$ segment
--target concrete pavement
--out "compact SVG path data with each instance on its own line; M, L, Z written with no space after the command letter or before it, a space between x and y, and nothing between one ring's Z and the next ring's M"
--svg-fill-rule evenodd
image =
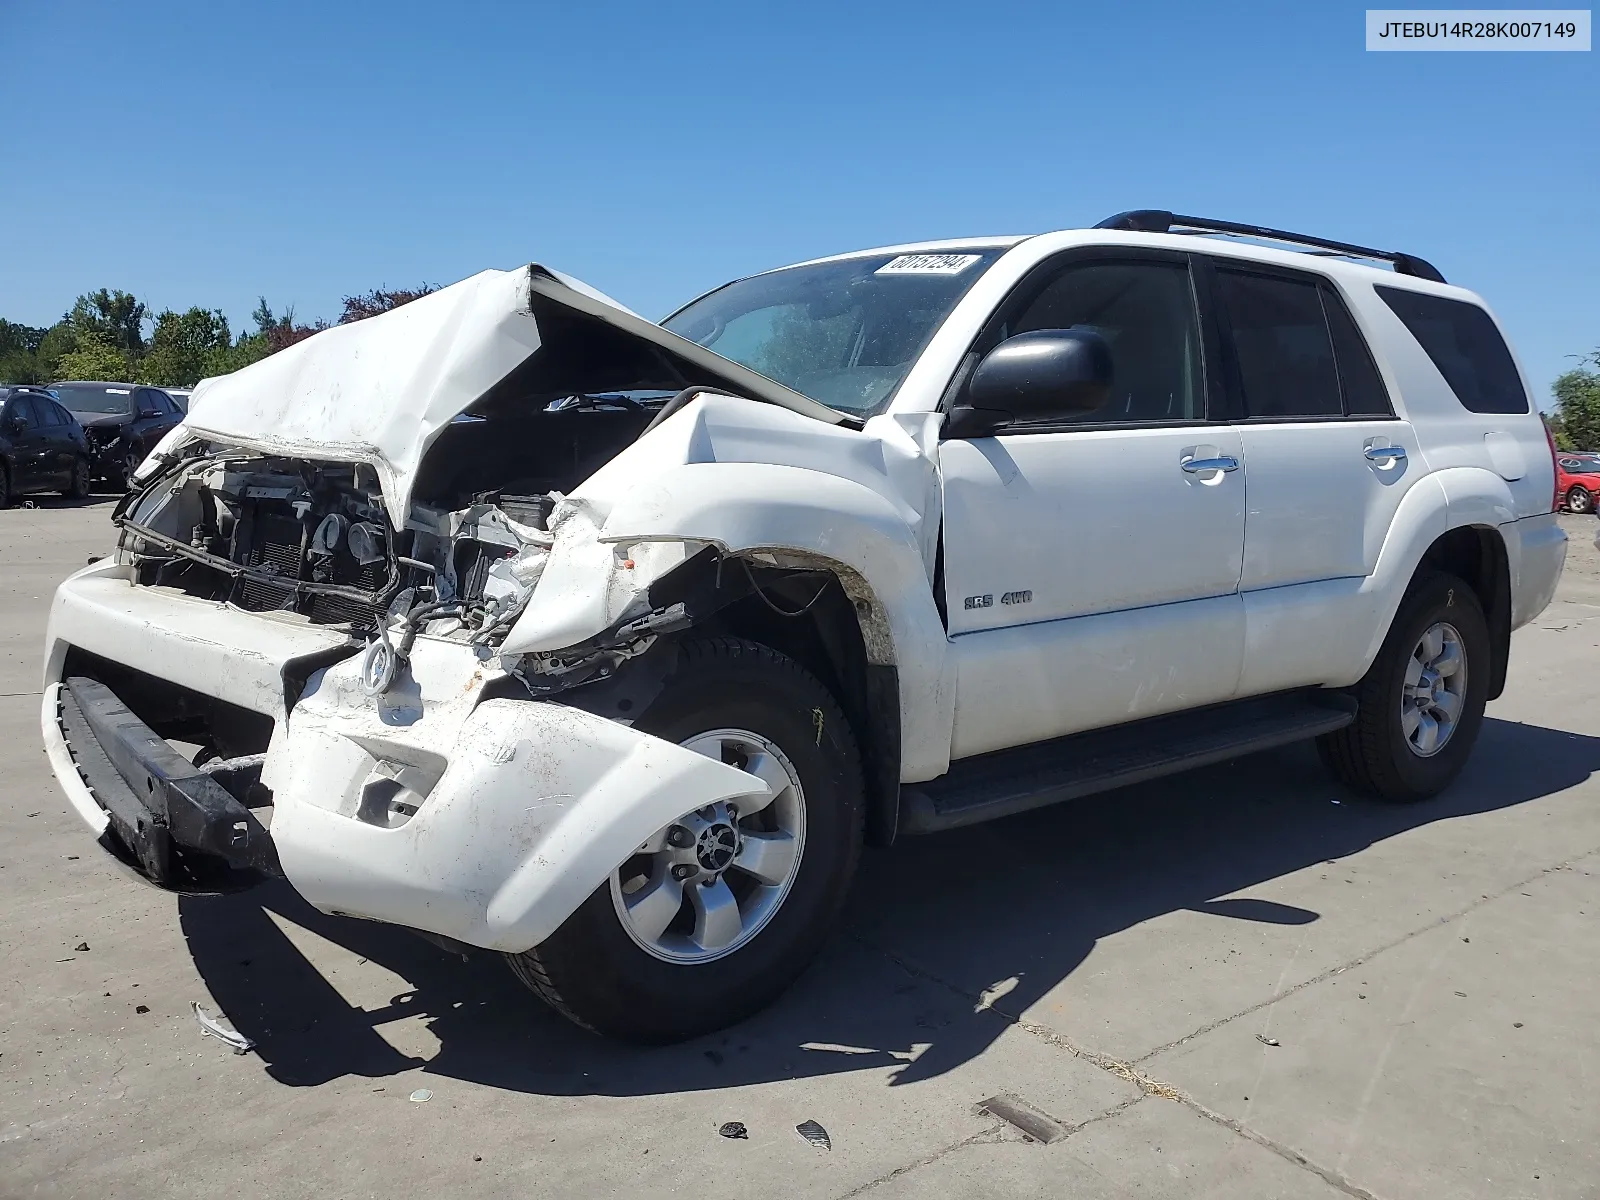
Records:
M109 504L41 507L0 512L0 1105L0 1196L88 1197L637 1195L756 1196L1586 1197L1600 1194L1600 1124L1587 1090L1600 1068L1596 957L1600 947L1600 718L1592 701L1600 660L1600 566L1592 518L1565 518L1575 543L1559 602L1514 640L1511 674L1463 780L1437 801L1407 809L1375 805L1339 791L1301 746L866 856L846 928L785 1001L737 1030L684 1046L644 1052L586 1036L541 1007L492 955L460 960L401 930L314 914L284 886L221 897L176 897L139 884L112 864L68 813L39 750L37 675L47 601L57 579L110 544ZM1066 1138L1037 1145L973 1105L1010 1092L1068 1127ZM199 1034L189 1003L222 1010L260 1046L244 1057ZM793 1128L809 1118L828 1128L834 1149L815 1150ZM746 1123L748 1141L717 1136L728 1120Z

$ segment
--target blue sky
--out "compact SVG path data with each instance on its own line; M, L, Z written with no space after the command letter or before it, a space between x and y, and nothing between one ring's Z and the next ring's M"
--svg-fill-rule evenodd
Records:
M729 277L811 256L896 241L1081 226L1128 207L1156 207L1290 228L1418 253L1487 298L1506 323L1538 390L1600 340L1600 64L1594 53L1366 53L1362 7L1344 3L1208 4L833 3L757 4L192 3L89 4L63 0L0 0L0 111L6 113L0 215L0 317L46 325L88 288L122 287L158 307L219 306L239 328L261 295L303 317L336 316L342 294L540 261L575 274L651 317Z

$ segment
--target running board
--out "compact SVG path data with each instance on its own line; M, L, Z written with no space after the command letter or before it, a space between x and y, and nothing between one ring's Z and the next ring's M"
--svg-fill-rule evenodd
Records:
M1257 697L1078 734L952 762L949 772L931 781L902 786L899 833L922 834L964 826L1190 769L1338 730L1355 720L1355 701L1342 693L1308 689Z

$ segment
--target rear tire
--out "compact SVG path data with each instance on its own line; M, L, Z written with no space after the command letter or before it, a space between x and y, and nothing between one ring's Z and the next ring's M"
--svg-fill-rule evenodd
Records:
M4 463L0 463L0 510L8 508L10 499L10 485L8 473Z
M1592 495L1583 485L1574 485L1566 495L1566 507L1571 513L1582 514L1591 513L1594 509L1594 500Z
M747 731L777 749L797 787L803 837L787 890L761 924L720 956L694 962L649 951L624 916L611 879L604 882L550 938L530 951L506 956L519 979L574 1023L601 1034L639 1043L670 1043L723 1028L765 1007L789 986L821 948L836 923L857 864L862 837L864 803L861 765L852 730L833 696L797 663L761 644L732 638L707 638L682 643L679 665L635 726L667 741L682 745L713 731ZM689 878L676 923L693 916ZM724 884L741 885L737 868L728 868Z
M1469 757L1482 723L1490 674L1491 644L1487 624L1476 594L1464 580L1445 572L1429 572L1413 582L1369 671L1353 689L1359 712L1353 724L1316 740L1320 759L1335 777L1354 790L1392 802L1415 802L1434 796L1455 779ZM1449 670L1433 669L1430 662L1442 668L1454 653L1460 662ZM1465 676L1465 683L1452 692L1457 671ZM1437 639L1438 657L1430 657L1428 645ZM1433 721L1434 744L1429 748L1428 721ZM1446 713L1455 712L1446 729Z

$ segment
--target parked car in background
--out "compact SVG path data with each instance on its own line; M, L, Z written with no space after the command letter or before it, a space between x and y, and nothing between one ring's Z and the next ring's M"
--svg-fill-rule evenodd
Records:
M32 493L56 491L75 500L88 496L91 481L90 450L83 427L46 389L30 387L0 387L0 510L8 506L11 497Z
M189 405L189 399L192 393L192 389L183 389L165 388L164 390L183 412L187 413Z
M183 418L184 410L162 389L128 383L71 381L52 384L50 390L84 427L92 453L92 474L120 490L157 442Z
M1596 496L1600 496L1600 454L1561 454L1557 460L1558 479L1557 490L1560 506L1573 513L1591 513L1595 511Z

